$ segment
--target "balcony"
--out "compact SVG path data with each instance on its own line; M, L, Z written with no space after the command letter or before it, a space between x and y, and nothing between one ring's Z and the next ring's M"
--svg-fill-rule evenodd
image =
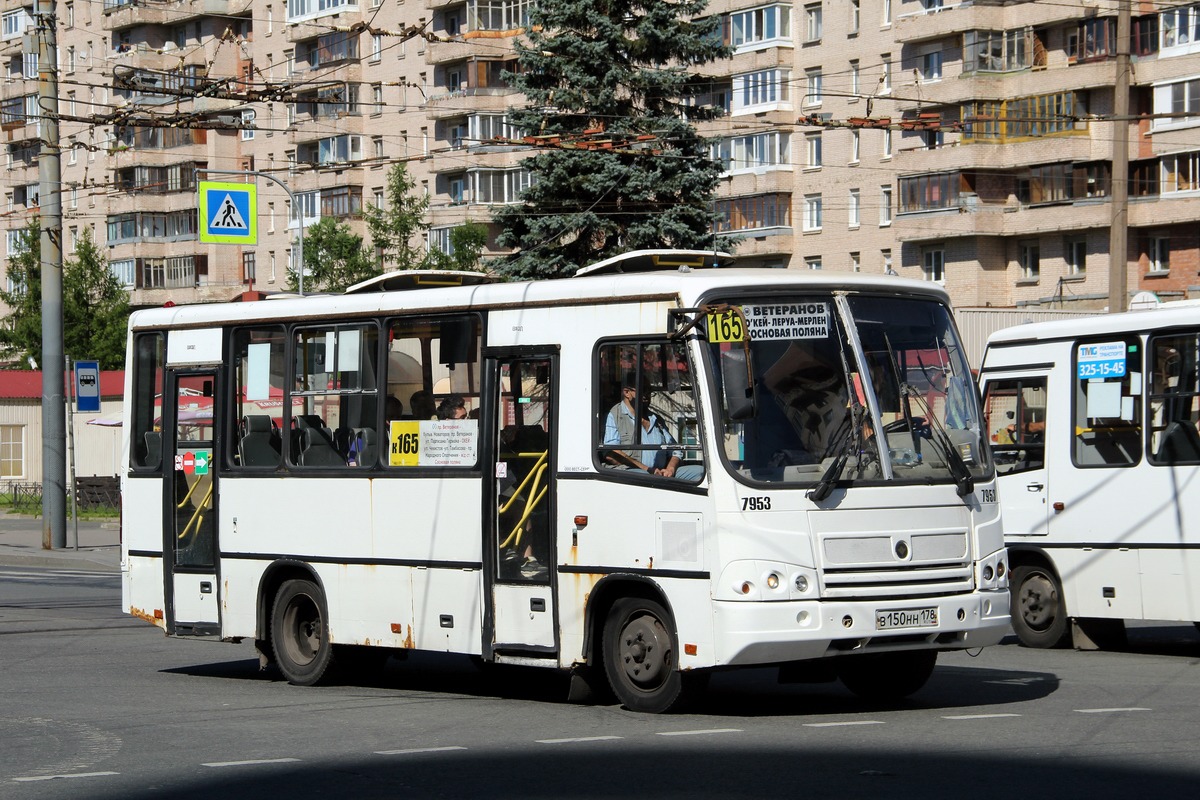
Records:
M235 4L232 0L176 0L170 5L174 23L182 22L199 17L214 15L223 16L234 16L235 12L243 10L244 3Z
M116 5L110 0L106 0L103 13L102 30L109 31L117 31L145 25L165 25L172 24L179 18L172 4L158 0L140 0L136 3L127 1Z
M976 4L966 0L956 5L951 5L932 13L922 12L898 15L894 27L895 40L902 44L917 43L959 34L971 30L1009 30L1027 27L1042 27L1062 22L1077 21L1082 14L1088 17L1114 15L1121 0L1080 0L1076 4L1058 3L1020 2Z
M495 40L489 40L486 44L486 49L481 48L477 42L470 40L458 40L447 42L431 42L426 45L426 62L431 64L438 65L459 61L464 61L470 57L485 52L489 55L499 55L504 51L496 45Z
M508 87L490 87L460 89L453 91L441 91L428 97L424 104L427 115L434 120L441 120L463 115L468 107L474 113L505 113L511 104L511 97L518 92ZM473 98L466 104L463 98Z

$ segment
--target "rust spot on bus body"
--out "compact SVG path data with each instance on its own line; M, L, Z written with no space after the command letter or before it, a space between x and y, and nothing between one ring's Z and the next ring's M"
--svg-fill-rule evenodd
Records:
M152 625L165 629L165 621L161 612L150 612L134 607L130 607L129 611L130 615L136 618L149 623Z

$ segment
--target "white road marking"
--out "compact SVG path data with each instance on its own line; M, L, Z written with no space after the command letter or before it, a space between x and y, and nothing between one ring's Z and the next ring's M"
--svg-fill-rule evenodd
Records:
M739 733L744 731L740 729L723 728L725 729L708 729L681 731L659 732L655 735L664 736L687 736L732 733Z
M612 735L605 736L582 737L570 738L536 740L537 743L548 744L556 744L581 743L599 741L618 740L624 737Z
M119 775L120 773L109 771L98 772L65 774L38 776L19 777L11 779L15 782L30 782L63 779L75 779Z
M379 751L374 752L378 755L401 755L431 753L464 750L468 748L460 746L447 746L443 747L416 748Z
M990 719L1013 717L1020 717L1020 714L1012 713L994 713L990 714L953 715L943 716L943 719L952 720L967 720Z
M811 723L805 723L801 726L808 727L816 727L820 728L825 727L853 726L874 725L885 724L884 721L871 720L865 721L851 721L833 722Z
M1113 708L1074 709L1078 713L1109 713L1134 712L1151 711L1152 709L1141 707L1117 707Z
M299 758L280 758L276 759L243 760L224 762L209 762L200 764L203 766L216 768L261 765L300 762Z

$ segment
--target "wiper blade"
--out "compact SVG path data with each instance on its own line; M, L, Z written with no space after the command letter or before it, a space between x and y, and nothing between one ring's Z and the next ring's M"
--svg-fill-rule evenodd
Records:
M808 499L818 502L827 498L844 470L850 452L861 450L859 444L861 433L863 407L855 402L848 417L849 427L843 430L834 448L836 455L817 483L805 494Z
M969 468L946 431L916 388L905 383L902 387L902 392L915 399L925 415L927 425L931 432L930 440L942 455L955 482L958 496L963 497L973 492L974 486L973 477Z

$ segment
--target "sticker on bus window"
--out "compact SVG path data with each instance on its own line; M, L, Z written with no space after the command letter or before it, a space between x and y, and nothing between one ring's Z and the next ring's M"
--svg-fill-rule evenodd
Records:
M748 337L753 341L778 339L787 340L828 338L830 334L830 320L828 304L822 301L796 304L764 305L747 305L743 307Z
M742 342L745 337L745 332L741 317L731 309L720 313L715 312L707 314L707 340L711 343L719 343Z
M470 419L463 420L395 421L390 422L388 465L398 467L470 467L476 463L478 446L478 421Z
M1120 378L1126 374L1126 343L1121 341L1081 345L1077 346L1077 380L1091 379Z

